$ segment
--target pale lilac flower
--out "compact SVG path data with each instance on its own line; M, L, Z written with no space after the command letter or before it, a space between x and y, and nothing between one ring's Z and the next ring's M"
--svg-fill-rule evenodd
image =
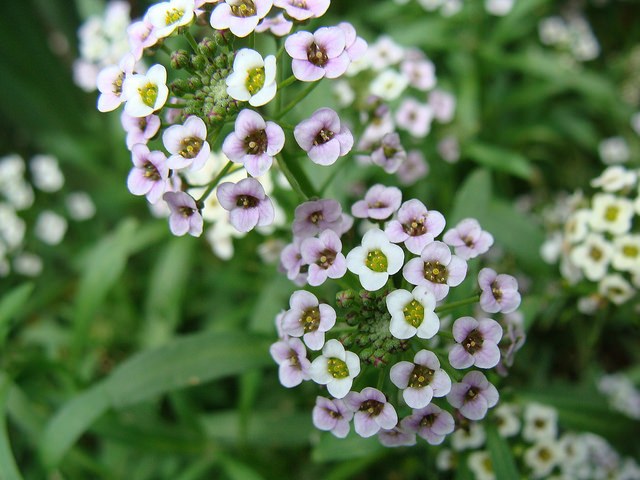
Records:
M342 22L337 25L342 30L345 35L345 49L351 61L358 61L364 56L367 50L367 44L365 40L358 36L354 27L349 22Z
M119 107L126 99L126 95L124 95L123 86L125 79L133 73L135 61L132 55L125 55L119 63L119 64L106 67L97 74L96 85L100 93L98 100L97 107L100 112L107 112L112 111Z
M429 105L421 103L413 98L407 98L402 101L396 113L396 120L398 127L407 130L414 138L425 138L430 131L433 115L433 110Z
M191 23L194 17L194 11L195 9L194 0L171 0L164 2L156 3L149 8L144 18L145 21L153 25L152 33L159 39L169 36L177 28Z
M294 130L294 137L301 148L307 152L310 158L314 163L325 166L333 164L338 158L347 154L353 146L354 141L353 136L349 129L341 123L339 116L335 111L329 108L320 108L313 113L311 117L299 123Z
M149 140L156 135L161 125L160 118L156 115L150 115L146 117L134 117L123 111L121 115L121 122L122 126L127 133L126 140L127 147L131 150L135 144L147 144Z
M141 60L144 50L156 44L159 39L153 31L154 27L149 21L141 20L131 23L127 29L127 32L130 50L136 60Z
M282 13L280 13L274 17L265 17L261 22L255 29L255 32L260 33L270 31L274 36L281 37L289 34L293 26L293 22L286 19Z
M517 280L512 276L505 274L498 275L495 271L489 268L483 268L478 275L478 282L482 292L480 298L480 306L485 312L492 313L502 312L503 313L510 313L516 310L520 304L521 298L518 288Z
M232 73L226 78L225 82L227 86L227 94L237 101L248 101L250 105L255 107L264 105L273 99L277 91L276 74L276 59L274 55L269 55L264 58L257 51L247 48L243 48L236 53L234 60Z
M412 259L403 267L403 276L410 283L414 285L423 285L433 292L437 301L444 299L447 295L450 287L459 285L464 280L467 270L467 265L465 261L458 257L452 254L448 246L441 242L435 241L424 247L419 258Z
M382 70L391 65L399 63L403 58L406 50L387 35L383 35L378 38L374 44L370 46L367 57L370 57L371 65L374 70Z
M360 372L360 361L358 356L354 353L349 351L345 351L344 347L338 340L330 339L325 344L322 350L322 355L316 358L312 363L310 369L310 375L312 380L321 385L327 385L327 389L330 394L336 398L340 399L345 397L351 388L354 379Z
M191 196L184 192L168 192L164 193L163 198L168 204L170 211L169 223L171 231L174 235L181 236L187 233L197 237L201 235L203 230L203 219L199 211L195 201Z
M443 241L455 249L455 254L465 260L469 260L487 252L494 242L493 236L489 233L483 230L477 220L472 218L467 218L462 220L452 229L446 232L443 237Z
M329 399L319 396L316 399L316 404L313 409L312 414L313 423L316 428L325 431L329 431L335 436L339 438L345 438L349 432L350 428L350 422L353 417L353 413L341 399Z
M464 369L474 366L478 368L494 368L500 360L500 351L498 344L502 338L503 329L495 320L483 318L478 320L468 315L457 319L453 325L453 337L456 342L449 352L449 362L453 368Z
M384 135L378 148L371 153L371 161L375 164L380 166L388 173L395 173L406 158L406 152L400 142L400 138L397 132L393 132Z
M280 264L288 279L301 286L306 283L307 276L306 265L302 259L300 249L303 238L298 237L294 237L293 242L284 247L281 253L280 260Z
M427 339L432 338L439 331L440 325L440 320L434 311L436 306L436 300L434 294L423 286L416 286L412 292L402 289L397 289L389 293L385 299L388 311L391 315L391 320L389 326L390 333L395 337L402 340L410 338L415 335L420 338Z
M351 210L353 216L359 218L369 218L375 220L383 220L389 218L400 206L402 199L402 192L396 187L387 187L381 184L375 184L367 192L364 199L354 203Z
M207 129L203 120L196 116L189 116L186 120L183 125L175 125L171 126L165 130L162 137L163 143L167 151L172 154L168 160L168 166L172 169L180 169L190 167L190 170L195 171L200 170L204 165L208 159L210 154L210 147L207 141Z
M390 276L399 271L404 261L404 253L401 247L390 243L383 231L377 228L373 228L365 233L363 237L361 246L356 247L348 253L346 258L347 262L347 268L358 276L363 288L370 291L375 291L381 289L385 284Z
M232 225L240 232L247 232L258 226L266 226L272 224L275 214L273 204L269 197L266 194L263 187L259 181L254 178L250 177L241 180L237 183L225 182L221 184L217 187L217 197L220 204L224 209L230 211L229 218Z
M439 235L444 229L446 222L444 216L440 212L433 210L428 210L422 202L416 199L410 199L402 204L397 214L397 218L389 222L386 227L385 232L391 242L398 243L404 243L408 250L412 253L419 255L427 244L432 243L435 237Z
M129 191L135 195L145 195L150 203L154 204L161 198L168 188L169 169L167 163L167 159L164 153L160 151L150 151L146 145L142 144L135 144L132 149L132 161L134 165L128 176L127 183Z
M289 388L295 387L304 381L310 379L310 372L311 364L306 355L306 349L300 338L286 338L271 345L270 350L271 356L279 364L279 378L280 382L284 387Z
M398 421L397 414L392 404L388 402L384 394L380 391L371 387L366 387L360 393L356 392L350 392L345 398L345 403L354 413L354 430L361 436L366 438L375 435L381 429L389 430L395 427Z
M314 236L327 229L330 229L341 235L343 222L342 209L339 203L332 199L319 199L305 202L296 207L294 215L294 219L292 227L293 234L297 237L305 238Z
M336 312L330 305L319 302L316 296L311 293L304 290L298 290L291 295L290 300L290 308L284 315L282 319L282 327L284 332L293 337L302 337L307 347L313 350L317 350L321 349L325 341L325 333L335 325L336 319Z
M333 230L327 229L322 232L319 237L306 238L301 245L300 250L304 263L309 265L307 281L312 286L319 286L328 278L336 279L343 277L346 272L346 261L345 256L341 253L342 245L339 237Z
M130 115L134 117L146 117L156 111L163 107L168 97L168 87L166 86L167 74L165 67L160 64L156 64L149 69L146 74L137 74L127 75L124 79L122 86L122 94L126 101L124 109Z
M496 405L499 398L498 390L486 379L485 375L477 371L472 371L467 373L460 383L456 383L452 385L451 390L447 397L448 402L454 407L458 409L463 416L470 420L481 420L486 414L488 409Z
M442 90L436 89L429 94L428 103L432 110L434 119L441 123L447 123L452 120L455 112L456 101L455 97L451 94Z
M390 430L381 429L378 434L378 438L381 444L386 447L412 446L416 444L416 437L415 433L406 431L399 425Z
M254 31L260 20L268 14L273 5L273 0L225 0L217 5L211 13L210 23L213 28L219 30L229 29L234 36L241 37L245 37Z
M429 59L407 59L401 63L400 70L408 78L410 85L419 90L423 91L427 91L433 88L436 84L435 66Z
M249 109L243 109L236 118L234 131L227 136L222 146L222 151L230 160L243 164L249 174L255 177L260 176L267 172L272 165L273 159L283 148L285 140L285 136L281 127L275 123L270 121L265 122L261 114Z
M433 397L442 397L448 394L451 388L451 380L447 374L440 366L440 362L434 353L423 349L416 353L413 362L401 361L391 367L390 374L391 382L402 390L403 397L407 405L414 409L424 408L430 403Z
M303 21L312 18L319 18L325 14L330 4L330 0L274 0L274 6L284 9L289 17L299 21Z
M346 40L344 31L339 27L321 27L312 34L306 31L300 31L289 36L285 42L285 49L292 58L292 68L293 74L298 80L310 82L319 80L324 77L331 78L336 78L345 73L351 61L346 49Z
M499 374L503 376L507 375L507 369L513 365L514 358L516 353L523 346L526 339L526 333L524 327L524 318L522 312L516 311L509 314L503 315L503 321L506 327L506 332L500 345L501 353L501 358L499 363L496 368Z
M438 152L445 161L449 163L455 163L459 161L460 157L460 146L458 141L456 137L450 135L445 137L440 141L438 142L437 147Z
M427 441L431 445L437 445L441 444L446 436L454 431L455 425L455 421L451 414L432 403L431 403L424 408L416 410L413 410L412 415L403 419L401 423L402 428L406 431L412 431Z
M400 166L396 172L399 181L402 185L407 186L413 185L417 181L425 177L429 171L429 166L423 154L418 150L412 150L407 153L405 161Z

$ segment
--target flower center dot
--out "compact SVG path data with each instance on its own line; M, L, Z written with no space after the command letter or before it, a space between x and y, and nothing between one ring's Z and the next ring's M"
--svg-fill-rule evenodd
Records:
M192 216L195 212L195 210L191 208L186 206L183 206L178 209L178 210L181 215L186 218Z
M595 262L599 261L603 258L603 254L602 250L594 246L592 246L589 251L589 255Z
M477 329L473 329L468 335L462 343L463 346L468 353L473 354L482 348L483 342L483 337Z
M298 356L298 354L293 350L290 351L289 361L291 366L299 366L300 364Z
M266 152L267 146L267 135L265 130L259 130L254 132L245 138L245 148L248 154L255 155L260 154Z
M158 86L150 82L145 85L145 86L138 89L139 94L143 103L148 106L152 108L154 107L158 94Z
M248 71L248 76L245 85L247 89L252 95L259 91L264 86L265 80L265 71L264 67L257 67Z
M476 387L470 387L465 396L467 401L471 401L472 400L478 395L479 391Z
M623 256L628 257L634 258L638 257L640 251L637 246L631 245L625 245L622 249Z
M320 324L320 313L318 307L312 307L305 310L302 315L300 319L300 323L302 324L305 333L313 332L317 330Z
M409 382L409 387L416 388L421 388L426 386L430 384L433 378L435 372L427 367L422 365L415 365L410 377Z
M256 15L256 8L254 2L251 0L241 0L239 5L231 5L231 10L234 16L244 18Z
M388 268L388 261L386 255L380 250L374 250L368 252L365 264L370 270L377 272L386 272Z
M309 221L312 223L317 225L318 223L324 219L324 214L320 211L316 211L318 212L313 212L309 217Z
M316 263L317 264L324 269L329 268L334 262L337 256L335 251L328 249L322 251L318 260Z
M121 72L118 76L114 81L112 85L112 90L113 92L116 96L120 96L122 92L122 88L124 76L124 73Z
M256 207L259 203L257 199L254 197L246 195L240 195L237 200L236 202L236 206L241 207L245 209Z
M422 323L424 319L424 308L421 303L414 299L410 302L403 308L403 312L404 316L406 322L413 326L414 328L418 328Z
M491 285L491 290L492 294L496 300L496 301L500 302L502 300L503 294L501 289L497 282L494 281Z
M394 156L398 151L397 149L389 146L384 146L383 149L384 156L387 158L390 158Z
M611 222L615 222L618 217L620 211L619 207L615 206L608 206L605 211L604 216L607 221Z
M148 122L146 117L141 117L138 121L138 128L142 131L143 131L147 128Z
M435 421L436 417L436 415L432 413L426 415L421 419L420 424L421 427L428 427L432 426Z
M313 42L308 48L307 55L308 61L314 65L320 67L324 67L328 61L328 57L324 49Z
M437 261L433 262L429 261L425 262L424 269L424 278L429 281L433 283L443 284L447 282L448 274L446 267L442 265Z
M424 223L424 219L413 219L409 224L403 224L403 228L404 232L411 236L419 236L424 235L427 231L426 227Z
M328 372L333 378L338 379L346 378L349 374L349 370L347 364L343 361L339 359L334 357L328 359Z
M175 8L172 9L167 11L165 17L165 24L168 26L173 24L177 22L182 18L184 14L184 10Z
M161 179L161 177L155 165L150 162L146 162L143 167L144 169L144 177L154 181L157 181Z
M178 153L183 157L188 159L192 159L200 153L204 140L197 137L186 137L181 142L181 149Z
M329 141L333 138L335 134L331 131L324 128L320 130L316 136L313 141L313 145L315 146L327 143Z
M545 462L549 461L552 457L552 455L550 451L546 448L541 448L538 453L538 456L541 460Z
M363 402L362 403L359 408L359 411L367 412L370 416L378 416L381 412L384 406L383 403L376 400L371 399Z

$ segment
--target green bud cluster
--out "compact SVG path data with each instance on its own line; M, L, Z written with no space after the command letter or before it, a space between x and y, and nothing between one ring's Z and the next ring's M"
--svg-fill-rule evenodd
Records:
M394 354L407 350L409 346L407 342L396 338L391 335L389 328L391 318L386 305L386 297L389 292L385 290L378 292L371 292L363 290L357 293L352 290L346 290L337 293L338 316L343 319L350 326L357 327L354 331L345 334L341 339L345 347L359 354L361 361L380 368L390 362Z
M203 119L209 128L219 126L229 117L238 112L237 102L227 94L225 80L232 70L233 57L224 53L216 54L218 46L224 39L214 35L214 37L206 37L198 45L198 53L190 54L183 50L176 50L171 56L171 67L177 70L183 70L189 73L188 77L174 80L169 86L173 94L177 97L183 99L186 105L182 113L182 120L191 115L195 115Z

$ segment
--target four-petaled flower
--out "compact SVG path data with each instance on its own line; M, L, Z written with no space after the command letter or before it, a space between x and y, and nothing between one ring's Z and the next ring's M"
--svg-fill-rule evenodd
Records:
M193 236L201 236L203 229L203 220L195 201L190 195L184 192L179 191L177 192L168 192L164 193L163 198L167 203L171 211L169 219L170 230L174 235L181 236L187 233Z
M497 404L499 396L497 389L493 386L481 372L475 371L468 372L460 383L456 383L452 385L451 390L447 397L448 402L454 407L458 409L462 415L470 420L481 420L486 414L487 410Z
M217 5L211 14L210 23L213 28L219 30L229 29L234 36L241 37L245 37L254 31L260 20L268 14L273 5L273 0L224 0Z
M478 275L478 282L482 292L480 298L480 306L485 312L492 313L502 312L503 313L510 313L516 310L520 304L521 300L521 296L518 290L518 282L513 276L505 274L498 274L493 270L489 268L483 268Z
M329 399L319 396L316 399L316 404L312 412L312 417L314 426L319 429L325 431L329 431L338 438L345 438L350 430L350 421L353 417L353 411L349 409L343 400L339 399Z
M387 308L392 317L389 326L390 334L399 339L408 339L415 335L420 338L427 339L431 338L439 331L440 323L438 316L434 312L436 305L435 295L424 286L416 286L412 292L402 289L398 289L393 291L386 296L386 302Z
M217 197L220 204L224 209L230 211L229 218L232 225L240 232L247 232L258 226L266 226L272 224L275 214L273 204L269 197L267 196L261 183L256 179L249 177L241 180L237 183L225 182L221 184L217 187Z
M168 97L168 88L166 85L167 73L165 67L157 63L151 67L146 74L133 74L125 76L122 86L122 94L126 100L124 111L134 117L146 117L156 111L163 107Z
M310 82L317 81L324 77L331 78L337 78L346 72L351 60L346 50L346 40L344 31L339 27L321 27L313 33L301 31L289 36L285 42L285 49L292 58L292 68L293 74L298 80Z
M163 143L168 152L172 154L167 161L169 168L174 169L180 169L189 167L193 171L199 170L204 166L210 155L210 147L207 141L207 129L203 120L196 116L189 116L186 120L183 125L175 125L171 126L165 130L162 137Z
M447 374L440 366L440 362L434 353L423 349L416 353L413 362L401 361L391 367L390 376L392 383L402 390L403 397L408 406L415 409L424 408L430 403L433 397L442 397L448 394L451 388L451 380Z
M307 346L313 350L317 350L321 349L325 342L325 333L333 327L336 321L336 312L332 307L324 303L319 303L317 297L311 293L304 290L300 290L293 293L290 299L290 310L287 311L282 318L282 329L288 335L295 337L302 337Z
M327 229L320 234L318 238L307 238L301 243L300 252L303 260L308 266L308 274L307 280L310 286L319 286L328 278L336 279L343 277L347 269L345 256L341 253L342 245L339 237L333 230Z
M352 134L346 126L342 124L338 115L335 111L329 108L320 108L313 113L311 117L299 123L294 130L294 136L300 147L306 151L313 162L324 166L333 164L338 158L347 154L353 146L354 140Z
M469 260L487 252L494 242L493 236L489 233L483 230L477 220L470 218L461 220L453 229L446 232L443 237L443 241L454 248L456 254L464 260Z
M360 392L350 392L345 398L345 402L350 409L354 412L354 429L361 437L369 437L375 435L381 429L389 430L395 427L398 421L397 414L392 404L388 402L384 394L380 391L371 387L366 387Z
M311 364L306 355L306 349L300 338L286 338L271 345L270 350L271 356L279 364L279 379L281 384L287 388L291 388L299 385L302 381L310 378L310 370Z
M435 237L439 235L443 230L446 222L444 217L440 212L433 210L428 210L422 202L416 199L410 199L402 204L398 211L396 219L390 221L386 226L385 231L390 241L397 243L403 242L410 252L419 255L427 244L433 242Z
M276 93L277 88L276 79L276 58L272 54L264 58L257 51L247 48L243 48L237 52L234 60L232 73L225 80L227 87L227 94L236 100L241 101L248 101L250 105L255 107L264 105L273 99Z
M354 379L360 372L360 361L358 357L355 353L349 351L345 351L344 347L338 340L330 339L325 344L322 350L322 355L318 357L311 363L310 374L312 380L319 384L327 386L327 389L332 396L339 399L345 397L351 388Z
M401 425L404 430L414 432L432 445L437 445L441 444L446 436L454 431L455 426L455 422L451 414L432 403L421 409L413 410L412 414L401 421Z
M161 198L168 188L169 169L167 165L167 159L164 153L160 151L150 151L146 145L142 144L135 144L132 149L132 161L134 166L130 172L127 179L127 185L130 192L135 195L146 195L147 199L150 203L154 204Z
M449 361L452 367L458 369L464 369L474 365L479 368L494 368L500 360L500 351L498 344L501 340L503 331L501 326L494 320L485 318L477 320L472 317L466 316L457 319L453 325L453 337L457 343L453 345L449 353Z
M387 187L381 184L376 184L371 187L365 195L364 200L360 200L354 203L351 210L353 216L359 218L370 218L374 220L384 220L390 217L400 206L402 199L402 192L396 187Z
M404 253L401 247L394 244L390 243L384 232L379 229L375 228L366 232L363 237L361 246L356 247L350 251L346 258L347 262L347 268L352 272L358 275L363 288L369 291L375 291L381 289L385 284L390 276L399 271L402 266L404 259Z

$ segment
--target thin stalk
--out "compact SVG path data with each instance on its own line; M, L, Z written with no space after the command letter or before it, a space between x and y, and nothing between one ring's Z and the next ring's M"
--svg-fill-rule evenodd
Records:
M284 88L290 85L294 82L296 81L296 79L294 75L292 75L287 78L279 83L278 82L277 88L280 89Z
M229 161L224 167L212 181L209 185L205 191L196 202L197 206L202 204L224 176L228 174L233 165L233 161Z
M275 119L278 119L282 117L292 109L306 97L310 93L319 85L320 81L316 81L318 82L314 82L306 88L297 96L282 110L276 115L275 114Z
M291 171L287 163L281 155L277 155L276 160L279 166L293 190L297 193L299 197L305 201L307 201L309 198L302 189L295 175Z
M198 46L196 41L192 34L189 30L185 30L184 34L189 44L196 54L198 53Z
M477 294L473 296L462 300L461 300L436 307L435 312L438 313L445 312L463 306L479 302L480 296L481 295Z

